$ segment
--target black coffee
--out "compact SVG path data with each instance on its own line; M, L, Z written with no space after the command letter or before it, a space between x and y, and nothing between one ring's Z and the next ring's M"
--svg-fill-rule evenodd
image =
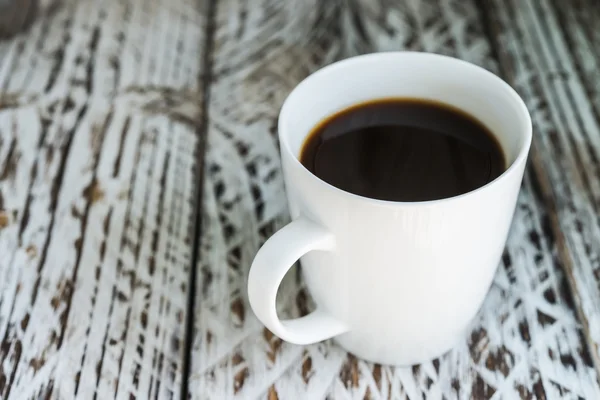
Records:
M322 121L308 136L301 151L300 160L304 166L317 176L330 184L348 192L375 199L410 202L440 199L459 195L476 189L495 179L506 169L503 151L493 134L479 121L462 111L440 103L415 99L384 99L352 106Z

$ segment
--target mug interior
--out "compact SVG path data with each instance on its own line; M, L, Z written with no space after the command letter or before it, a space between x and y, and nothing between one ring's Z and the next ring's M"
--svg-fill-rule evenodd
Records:
M373 53L371 54L347 59L330 65L312 74L298 85L287 98L281 110L279 121L280 145L297 160L306 137L322 120L335 113L355 104L382 98L412 98L433 100L459 108L481 121L495 136L503 149L507 166L503 176L517 160L525 159L531 142L531 122L526 106L516 92L500 78L484 69L461 60L429 53L406 52Z

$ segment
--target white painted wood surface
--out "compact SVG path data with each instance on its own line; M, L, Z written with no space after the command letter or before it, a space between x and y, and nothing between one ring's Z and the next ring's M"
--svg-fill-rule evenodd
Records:
M143 0L97 2L92 0L63 1L53 14L36 21L30 31L0 44L0 159L3 227L0 239L0 399L50 398L54 399L175 398L180 396L192 242L192 230L196 175L196 123L199 119L201 89L198 85L204 41L204 17L196 2L181 0L170 2Z
M367 0L290 1L262 0L60 0L20 35L0 42L0 399L164 399L186 397L193 399L429 398L434 399L599 398L600 291L597 255L600 229L596 216L600 187L597 148L600 144L598 78L600 34L594 24L600 15L592 0L561 1ZM505 255L485 303L465 341L441 359L410 368L393 368L362 362L329 342L303 347L285 344L264 329L249 309L246 294L246 273L261 242L288 221L276 136L276 117L284 97L303 77L327 63L356 54L397 49L424 50L453 55L474 62L504 76L526 98L535 122L535 143ZM297 271L289 274L280 290L280 314L297 317L313 307ZM194 230L195 212L200 209L201 227ZM192 337L186 335L186 321L193 321ZM202 165L204 182L198 186Z
M556 231L559 235L562 258L580 314L582 326L588 336L597 370L600 371L600 222L598 215L600 204L600 173L598 157L600 150L600 104L597 89L599 84L598 61L600 54L598 27L591 21L599 21L600 9L591 2L564 3L553 1L530 1L523 2L499 2L495 4L500 44L508 50L504 61L516 76L516 87L526 96L538 131L536 170L542 180L544 193L553 203Z

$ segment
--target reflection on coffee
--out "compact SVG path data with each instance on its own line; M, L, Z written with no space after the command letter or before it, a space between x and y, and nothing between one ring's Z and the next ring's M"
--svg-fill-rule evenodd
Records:
M301 150L300 160L305 167L319 178L342 190L366 197L383 200L410 202L441 199L459 195L477 189L498 177L506 168L506 161L501 147L494 135L479 121L462 111L438 102L416 99L382 99L356 105L341 111L321 122L308 136Z

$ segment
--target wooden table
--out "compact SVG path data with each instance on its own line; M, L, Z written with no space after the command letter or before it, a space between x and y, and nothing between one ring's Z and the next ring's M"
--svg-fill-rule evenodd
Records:
M275 0L62 0L36 18L29 30L0 42L0 399L224 399L228 398L309 399L383 398L510 399L600 398L600 28L600 5L592 0L326 0L279 1ZM457 348L440 359L413 368L391 368L360 361L329 342L303 347L283 343L262 327L248 307L245 281L252 258L263 241L288 221L276 136L276 116L284 97L304 76L324 65L353 54L399 49L422 50L453 55L483 66L503 76L527 100L535 125L535 140L508 244L489 295L469 334ZM291 273L280 288L280 313L289 317L304 314L313 306L298 273Z

